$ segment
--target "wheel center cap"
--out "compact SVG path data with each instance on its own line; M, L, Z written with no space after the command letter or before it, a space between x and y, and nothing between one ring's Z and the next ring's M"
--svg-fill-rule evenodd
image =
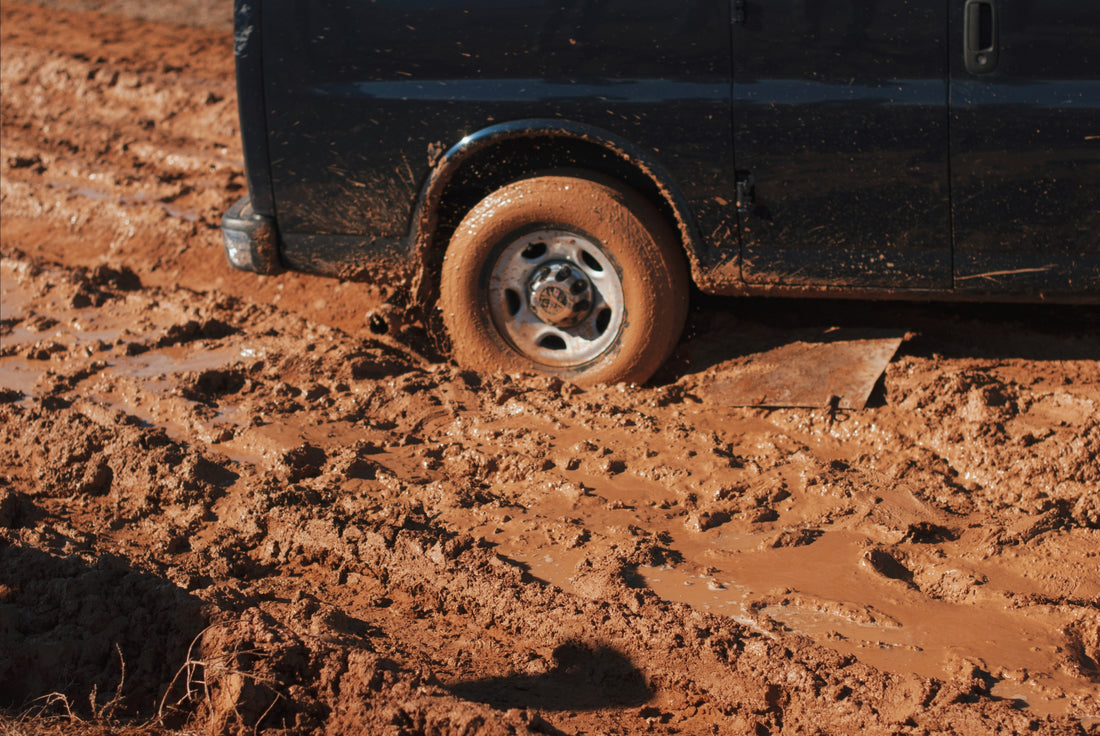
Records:
M530 307L537 317L544 322L560 327L569 327L581 321L591 309L592 302L591 285L582 271L572 264L565 262L552 262L543 265L536 270L528 285L528 298Z

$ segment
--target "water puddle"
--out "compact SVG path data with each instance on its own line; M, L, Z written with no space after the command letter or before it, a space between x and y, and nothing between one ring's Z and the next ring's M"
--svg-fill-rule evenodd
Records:
M127 195L122 195L86 186L57 186L69 194L96 201L109 202L124 206L145 205L159 208L172 218L179 219L189 222L197 222L199 218L198 211L176 207L171 202L167 202L148 194L139 193Z
M111 359L108 371L113 375L127 377L145 382L148 387L155 390L165 390L164 383L169 380L175 381L176 376L185 373L227 368L245 359L245 350L236 345L197 349L192 344L160 348L131 356L118 356ZM254 350L248 353L252 360L257 354Z
M17 391L25 396L32 396L35 392L35 387L44 371L39 367L30 365L30 362L20 357L2 357L0 361L0 388Z

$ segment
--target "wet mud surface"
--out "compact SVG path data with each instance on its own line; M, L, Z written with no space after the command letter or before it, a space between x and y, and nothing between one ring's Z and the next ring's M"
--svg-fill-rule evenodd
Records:
M432 357L405 330L377 336L368 328L387 292L292 274L269 278L231 271L221 254L217 220L244 187L235 116L230 34L217 10L190 9L187 26L124 3L38 6L0 3L2 75L0 402L0 728L15 733L104 729L148 732L454 734L1100 733L1100 316L1081 308L696 301L687 338L651 386L580 389L554 378L474 374ZM796 337L834 328L893 331L906 335L864 410L735 408L722 401L723 371Z

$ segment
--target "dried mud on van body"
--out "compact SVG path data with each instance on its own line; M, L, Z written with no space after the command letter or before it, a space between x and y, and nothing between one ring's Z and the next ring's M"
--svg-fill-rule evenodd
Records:
M220 252L217 218L243 190L228 28L141 20L141 4L41 7L3 2L0 322L0 730L14 732L500 734L1097 733L1100 644L1100 318L1074 308L710 302L694 311L688 338L652 386L586 390L545 377L477 375L423 358L399 329L379 338L367 324L388 293L294 274L263 278L230 270ZM866 410L737 410L712 393L722 370L803 330L834 326L901 329L908 334Z

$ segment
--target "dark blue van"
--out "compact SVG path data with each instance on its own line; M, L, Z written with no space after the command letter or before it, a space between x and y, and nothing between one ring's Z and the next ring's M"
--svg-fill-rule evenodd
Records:
M1077 0L756 0L462 0L237 0L235 38L239 103L249 194L224 217L225 246L232 266L266 274L285 268L349 279L401 278L419 306L439 308L458 362L473 368L541 371L584 383L646 380L675 348L684 323L691 284L710 294L1100 302L1100 3Z

